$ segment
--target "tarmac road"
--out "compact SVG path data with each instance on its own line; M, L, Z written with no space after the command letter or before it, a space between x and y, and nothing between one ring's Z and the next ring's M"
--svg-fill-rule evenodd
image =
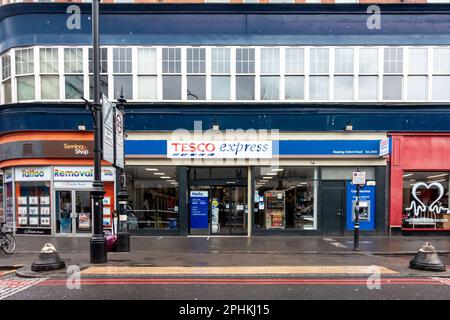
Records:
M35 299L52 300L68 300L117 299L138 300L142 299L177 300L249 300L277 300L302 299L306 300L323 299L373 299L380 300L413 299L450 300L450 278L438 277L422 277L382 276L379 289L375 288L374 280L359 276L304 276L300 277L284 276L260 276L256 277L226 276L203 277L181 276L144 276L140 275L128 276L83 276L78 290L75 281L68 281L66 276L48 278L26 279L9 274L1 278L4 284L8 283L15 288L0 293L0 299L17 300L31 300Z

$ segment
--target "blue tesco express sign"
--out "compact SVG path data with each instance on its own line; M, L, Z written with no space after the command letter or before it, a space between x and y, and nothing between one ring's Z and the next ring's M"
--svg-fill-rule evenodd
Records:
M368 185L366 184L360 188L360 197L359 201L360 205L363 209L360 215L360 230L364 230L373 231L375 228L375 197L376 185ZM350 181L346 181L346 206L347 210L346 219L346 230L353 230L354 228L355 207L356 201L356 186Z
M209 202L208 191L190 191L190 229L208 229L208 222Z

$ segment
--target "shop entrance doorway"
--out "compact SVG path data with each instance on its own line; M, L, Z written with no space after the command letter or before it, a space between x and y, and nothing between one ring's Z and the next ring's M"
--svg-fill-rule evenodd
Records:
M56 234L61 235L70 235L91 234L93 221L92 218L92 210L93 208L90 195L90 191L68 190L55 190L55 218Z
M322 230L323 234L327 235L344 236L345 209L345 184L341 181L323 181L321 190L322 218Z
M219 235L247 235L248 193L246 174L247 168L200 168L191 173L189 198L190 210L190 234ZM226 179L222 178L230 177Z

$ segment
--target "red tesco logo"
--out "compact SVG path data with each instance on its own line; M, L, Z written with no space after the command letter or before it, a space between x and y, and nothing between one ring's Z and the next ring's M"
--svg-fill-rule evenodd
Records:
M172 142L174 143L170 143L175 150L175 152L213 152L216 148L214 144L212 143L193 143L195 142L187 143L178 143Z

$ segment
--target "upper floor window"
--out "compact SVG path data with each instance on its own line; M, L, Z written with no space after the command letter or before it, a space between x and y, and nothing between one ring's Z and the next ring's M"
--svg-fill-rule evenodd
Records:
M320 73L324 74L329 73L329 49L327 48L311 48L310 51L310 73L314 74L318 74Z
M304 98L304 48L285 48L285 100L303 100Z
M15 58L16 60L16 75L33 74L34 72L34 50L35 49L32 48L28 49L24 49L18 50L17 49Z
M376 48L361 48L359 51L359 73L362 74L378 74L378 49Z
M100 48L100 93L108 97L108 74L107 76L108 70L108 48ZM93 99L94 86L93 79L93 68L94 70L93 61L93 49L88 47L88 56L89 64L88 62L89 76L89 95L90 99Z
M83 49L81 48L65 48L64 51L64 72L67 73L72 74L79 73L83 73Z
M137 69L138 77L138 99L144 99L153 100L157 99L157 53L156 48L138 48L137 55L138 61L137 59L138 65Z
M255 100L255 76L253 75L255 72L255 48L237 48L236 51L236 100Z
M334 71L335 75L334 80L334 96L335 100L353 100L353 77L354 61L353 48L335 48L335 62Z
M132 48L113 48L113 59L114 87L114 100L122 96L126 99L133 99L133 87L132 64Z
M403 76L401 75L403 72L403 48L384 48L384 66L383 87L383 100L402 100L403 96Z
M329 69L329 48L310 48L310 74L311 72L310 81L309 94L310 100L329 100L329 75L328 77Z
M11 75L11 56L8 54L6 54L2 56L2 95L4 99L4 103L11 103L12 101L12 96Z
M279 100L279 83L280 63L279 48L261 48L260 55L261 67L260 90L260 100Z
M433 67L432 88L433 86L432 95L432 100L450 100L450 48L434 48L433 62Z
M188 48L187 51L187 100L206 100L206 48Z
M4 80L8 79L11 75L11 58L9 54L6 54L2 56L2 80Z
M428 75L427 77L428 69L428 49L424 48L409 48L408 51L408 75L407 82L408 80L407 97L408 100L426 100L428 96Z
M181 94L181 48L162 48L162 70L163 74L162 78L163 82L163 100L181 100L182 95Z
M379 65L378 48L359 48L359 65L358 88L358 100L370 101L374 101L378 100L379 84L378 86L379 79L378 75L379 71Z
M46 100L55 100L59 99L60 95L59 93L60 89L59 80L59 61L58 57L59 53L59 48L40 48L39 52L40 60L40 69L41 95L41 99Z
M65 87L64 85L66 99L80 99L81 96L84 96L84 87L83 64L83 48L64 48L64 77Z
M106 48L100 48L100 73L108 73L108 49ZM88 48L88 56L89 62L88 66L89 70L89 73L93 73L93 60L94 62L93 55L93 50L92 48Z
M402 73L403 71L403 48L385 48L384 51L384 73L388 74L393 73Z
M433 72L435 74L450 74L450 48L434 48L434 52L433 61L434 61Z
M231 89L230 76L230 65L231 63L230 48L212 48L211 51L211 100L230 100Z
M20 101L35 100L35 88L34 65L34 47L29 49L24 49L16 50L15 54L16 64L16 72L17 96L17 100Z

